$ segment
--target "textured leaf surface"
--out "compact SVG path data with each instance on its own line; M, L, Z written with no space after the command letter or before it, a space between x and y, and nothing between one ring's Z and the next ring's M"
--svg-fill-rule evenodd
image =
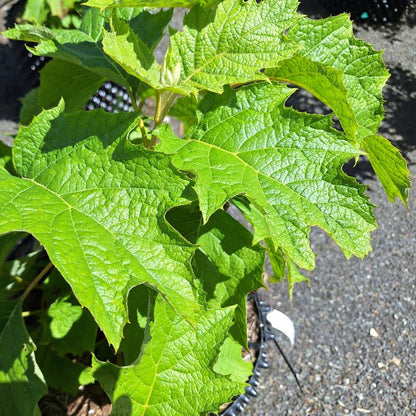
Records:
M387 139L381 136L376 135L364 137L363 145L371 164L384 188L390 201L394 201L397 196L406 206L410 184L410 174L405 160L398 149L393 146Z
M296 0L270 0L259 3L253 0L245 2L238 0L223 0L216 9L203 9L199 6L194 7L185 17L183 31L171 35L172 48L168 57L170 69L180 65L181 70L180 85L194 90L205 89L221 93L224 84L245 82L266 79L265 75L261 73L259 69L277 66L277 62L291 55L297 47L284 37L284 32L298 17L296 11L298 4Z
M85 69L78 65L59 60L52 60L45 65L40 72L40 86L37 91L36 96L36 104L28 100L23 99L23 107L20 111L24 118L19 121L23 124L29 124L35 114L40 113L42 109L49 109L57 105L62 97L65 101L65 110L69 112L81 110L96 91L104 82L105 78ZM32 95L33 91L28 94Z
M304 57L296 56L280 63L277 68L265 71L266 74L273 78L292 83L310 91L313 95L332 109L339 120L349 140L356 141L357 124L355 115L347 97L349 93L345 87L343 81L343 72L321 63L312 61Z
M128 73L157 89L162 88L159 66L151 50L139 36L135 34L128 24L118 19L112 19L112 32L105 32L103 42L104 51L116 62L122 66Z
M302 18L288 33L289 38L303 47L300 53L306 58L333 68L342 72L342 82L348 92L347 99L349 105L355 114L357 125L357 140L368 135L376 134L383 116L383 101L381 91L389 75L381 58L381 53L374 50L372 46L353 37L352 23L346 14L321 20L313 20L306 17ZM340 102L338 106L344 105Z
M235 381L247 381L252 374L253 366L252 361L244 361L242 358L242 350L241 345L229 337L225 341L221 347L219 356L215 364L214 369L217 373L230 376Z
M346 255L364 256L370 249L369 231L375 229L375 221L370 204L364 193L365 188L343 173L341 167L349 159L360 154L347 141L342 134L331 128L331 120L327 117L299 113L283 105L290 91L281 85L256 84L234 91L228 88L222 96L207 94L199 108L199 124L187 136L185 140L161 134L162 142L160 150L174 155L173 160L179 169L192 172L197 176L196 189L204 219L208 218L228 200L236 195L243 194L264 214L265 226L261 230L268 233L261 238L272 238L276 247L280 247L301 267L309 269L314 267L314 255L309 246L308 237L310 225L317 225L327 231L341 247Z
M5 35L12 39L29 41L40 43L32 50L34 54L48 56L67 61L73 64L81 66L85 69L127 88L137 89L139 82L129 75L115 62L108 58L104 52L101 44L94 33L86 33L80 30L49 29L44 27L37 27L30 25L16 25L16 27L5 32Z
M0 414L4 415L23 416L35 415L38 400L48 391L42 375L36 363L34 353L35 347L28 334L25 327L22 316L22 307L21 302L6 302L0 301L0 308L1 317L7 317L0 320Z
M213 367L232 321L233 308L219 309L203 312L194 328L176 314L158 297L155 304L154 321L151 325L151 338L138 362L128 367L120 367L93 359L94 376L100 383L113 403L112 413L116 415L158 416L162 415L177 416L199 416L218 409L221 404L230 400L231 396L241 393L246 383L231 381L229 377L214 372Z
M24 229L34 235L45 247L52 261L69 283L82 306L88 307L109 341L117 347L120 343L123 327L127 320L126 309L126 298L130 289L139 284L146 283L160 291L178 312L191 320L195 306L190 260L194 249L165 222L164 215L167 209L184 201L181 195L189 182L176 173L168 158L132 145L125 139L135 122L135 114L110 114L100 111L66 114L61 114L62 108L55 108L36 117L31 125L21 130L16 139L14 153L16 168L23 178L15 178L1 170L0 195L0 233Z
M194 257L193 266L196 275L205 294L207 304L211 308L237 305L234 318L235 322L229 333L242 345L246 347L247 341L246 295L264 286L262 277L264 264L264 249L258 244L252 245L252 235L246 228L224 211L220 210L213 214L207 224L203 225L201 212L193 206L176 207L168 213L167 219L188 239L199 247Z
M89 0L86 4L87 6L100 8L113 7L148 7L152 8L167 7L191 7L197 4L208 5L213 3L217 0Z

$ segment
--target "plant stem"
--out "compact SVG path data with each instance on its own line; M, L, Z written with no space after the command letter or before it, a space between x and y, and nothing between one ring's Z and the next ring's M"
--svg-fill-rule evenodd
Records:
M141 133L144 146L147 148L150 146L151 142L147 137L147 135L142 117L140 117L139 120L139 126ZM145 100L142 100L139 105L138 105L134 95L130 89L129 93L128 91L129 95L133 108L136 112L140 113L143 106Z
M53 266L52 262L49 262L28 286L22 296L23 301L29 294L37 285L48 272Z
M173 93L169 93L165 95L156 89L156 106L154 118L154 124L153 129L157 128L162 123L170 108L177 94ZM150 148L152 148L156 145L157 141L157 137L153 134L150 141Z

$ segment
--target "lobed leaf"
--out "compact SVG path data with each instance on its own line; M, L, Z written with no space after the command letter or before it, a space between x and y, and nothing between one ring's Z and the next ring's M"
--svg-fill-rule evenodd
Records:
M264 286L262 277L265 257L264 249L258 244L252 245L252 235L246 228L224 211L219 210L213 214L205 226L202 222L202 216L199 210L191 206L182 206L168 211L167 220L191 242L197 244L198 248L193 259L193 268L199 283L205 295L205 301L209 308L224 307L236 305L234 323L229 332L242 346L246 346L247 339L246 297L250 292L255 291Z
M4 34L11 39L21 40L39 43L35 48L28 48L36 55L43 55L59 59L79 66L99 76L112 81L128 89L137 90L139 81L129 75L115 62L108 58L104 52L101 44L95 33L86 33L80 30L56 29L54 30L43 27L37 27L28 25L16 25L15 28L7 30Z
M184 21L183 32L171 33L171 48L167 55L168 67L172 68L181 67L181 72L178 84L184 88L190 89L195 93L199 90L207 90L221 93L225 84L238 83L246 83L257 80L264 80L268 78L259 71L264 68L275 67L279 61L292 55L297 47L284 36L285 30L299 18L296 12L298 2L294 0L267 0L259 3L253 0L245 2L238 0L224 0L216 8L203 10L200 6L196 6L185 16Z
M199 124L189 132L185 140L173 137L160 129L158 134L161 139L160 151L173 155L173 162L181 170L192 172L197 178L195 187L205 221L230 198L242 194L262 212L265 224L261 230L265 235L256 234L263 239L271 238L276 247L281 247L285 253L303 268L309 269L314 267L314 255L309 246L308 237L310 226L317 225L327 231L340 246L346 255L364 256L370 249L369 232L376 227L371 205L364 193L365 188L343 173L341 167L348 159L359 156L359 152L348 143L342 134L332 128L330 118L303 113L284 107L284 102L291 91L282 85L254 84L235 91L227 88L223 95L206 94L199 107Z
M110 114L100 111L63 114L61 106L38 115L29 126L21 128L15 142L14 159L16 169L22 178L11 177L5 170L0 170L0 233L27 229L45 246L51 260L71 286L80 304L88 308L111 344L117 348L121 340L123 327L127 322L126 299L131 288L140 284L148 284L161 293L177 312L191 321L198 306L193 287L193 276L190 269L190 260L194 249L167 224L164 218L165 213L171 206L181 204L188 181L171 166L169 158L130 144L126 138L136 122L136 115L131 113Z
M56 59L54 59L46 64L40 71L40 83L35 96L33 90L26 95L22 100L23 104L20 115L20 122L26 125L30 123L34 115L39 114L44 109L49 109L57 105L63 97L66 111L71 112L81 110L96 91L104 82L105 78L85 69L81 66Z
M397 196L406 206L410 185L410 174L405 160L398 149L393 146L386 138L376 135L368 136L363 139L363 147L366 152L372 166L384 188L389 200L393 202Z
M344 14L339 16L325 19L315 20L303 17L287 32L290 39L303 47L298 53L303 57L331 68L342 73L342 83L348 92L346 95L347 103L354 113L357 125L356 138L360 143L361 138L369 135L376 134L384 114L383 109L382 89L389 75L381 57L381 52L375 51L372 46L354 37L352 27L352 23L348 15ZM349 118L345 103L335 101L331 105L347 132L350 133ZM347 120L341 121L346 116Z
M333 110L343 128L346 135L352 142L356 141L357 124L355 114L348 100L349 91L346 88L343 81L343 72L326 65L319 62L315 62L307 58L300 56L295 56L279 63L277 68L266 70L265 73L272 79L277 79L281 81L289 82L301 87L310 92L317 98Z
M112 413L121 415L157 416L161 415L182 416L199 416L218 409L220 405L230 400L231 396L243 390L246 382L240 380L236 381L215 372L213 367L232 321L233 308L218 309L202 312L194 329L158 297L155 304L154 319L150 329L151 338L139 360L130 366L121 367L108 363L103 363L93 357L94 377L98 380L112 401Z

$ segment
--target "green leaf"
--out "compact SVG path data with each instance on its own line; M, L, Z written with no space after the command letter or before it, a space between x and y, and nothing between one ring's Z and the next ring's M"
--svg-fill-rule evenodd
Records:
M339 16L319 20L315 20L305 17L299 20L288 32L288 37L303 47L300 52L304 57L342 72L342 82L348 92L347 97L348 104L354 112L357 125L357 139L377 133L379 126L384 114L383 109L383 101L381 91L389 75L381 57L381 52L375 51L371 45L357 39L353 36L352 23L348 15L344 14ZM350 128L345 120L343 126L348 133ZM346 104L338 103L337 107L341 110ZM340 113L344 118L347 114L344 108Z
M134 362L138 357L142 349L146 334L148 323L148 316L154 307L154 300L155 296L148 287L142 285L134 288L130 291L128 300L129 322L124 329L124 337L120 345L120 350L124 356L124 364L128 365Z
M315 62L305 57L296 56L281 62L277 68L265 71L266 74L273 78L292 83L307 90L333 110L335 114L338 118L348 138L354 142L356 139L357 124L355 114L348 100L348 91L344 85L343 80L343 72L326 65L319 62Z
M65 281L61 275L54 268L42 285L43 302L47 304L52 302L48 308L41 315L39 321L42 327L42 331L34 338L37 345L47 345L58 354L62 356L66 354L81 355L85 352L94 350L95 342L98 328L93 318L87 309L81 307L72 294L71 288Z
M16 140L14 153L16 169L24 178L15 178L0 169L0 233L18 230L26 230L34 235L46 249L51 260L71 286L80 304L88 308L111 344L117 348L121 340L123 327L127 321L126 301L129 289L140 284L147 284L159 291L180 315L185 315L191 322L197 305L192 284L193 278L190 268L190 260L194 249L167 224L164 218L165 212L172 206L188 202L182 195L189 182L173 168L169 158L129 143L125 138L136 124L136 114L129 113L111 114L101 111L61 114L63 108L57 107L36 117L30 126L21 128Z
M182 122L184 127L184 132L186 133L192 125L196 124L198 120L197 121L196 111L198 104L198 100L193 96L186 96L178 99L171 108L168 114L176 118Z
M51 333L54 338L62 338L66 336L70 330L72 326L82 315L82 309L79 305L74 305L68 301L68 297L58 299L49 307L48 314L51 319L50 326Z
M193 206L183 206L170 210L167 215L167 220L188 239L199 247L194 258L193 265L196 276L206 297L206 301L209 308L224 307L237 305L234 320L234 324L230 331L231 335L243 346L247 346L246 297L251 292L264 286L262 277L264 264L264 249L258 244L252 246L252 235L246 228L224 211L220 210L214 213L206 225L202 225L202 214Z
M268 79L260 70L264 68L273 67L281 60L290 57L296 49L296 45L289 41L284 35L285 30L299 18L296 12L298 4L296 0L270 0L259 3L253 0L245 2L238 0L224 0L216 8L203 10L200 6L196 6L185 16L184 21L183 31L171 34L171 40L172 46L167 58L169 68L181 67L179 86L190 89L195 93L199 90L208 90L220 93L223 89L223 85L234 83L246 83L251 81Z
M293 297L293 291L295 283L306 282L309 284L309 279L300 273L300 272L296 266L292 261L288 260L287 259L287 264L288 268L287 275L289 290L289 294L291 301Z
M397 196L406 206L410 184L410 174L405 160L398 149L393 146L386 138L376 135L368 136L363 139L363 147L366 152L372 166L383 186L388 197L389 201L394 201Z
M4 415L23 416L36 415L37 401L48 391L42 375L35 360L34 352L35 347L26 330L22 316L22 301L12 302L0 302L0 414Z
M65 111L70 112L81 110L95 92L104 82L106 78L89 71L78 65L55 59L46 64L40 71L40 86L36 91L36 97L31 91L23 100L23 106L21 110L22 119L21 124L29 124L33 117L44 109L49 109L57 105L62 97L65 102ZM32 98L38 101L33 102Z
M39 102L38 95L39 87L33 89L26 94L21 100L22 104L19 115L19 120L22 125L26 125L30 123L34 116L34 115L38 114L43 110Z
M0 141L0 167L4 168L12 174L16 173L15 172L14 167L12 161L12 152L11 147Z
M137 34L139 37L150 50L153 51L163 36L166 27L172 18L173 14L173 9L169 9L167 10L162 10L157 13L151 13L147 11L143 11L134 18L130 20L129 24L135 34Z
M54 16L60 17L64 17L64 14L67 12L64 10L64 6L62 0L46 0L46 1L49 6L51 15Z
M252 374L253 366L252 361L244 361L242 358L242 350L241 345L230 337L229 336L221 347L219 356L214 366L214 371L225 376L230 376L232 380L237 381L242 383L247 381Z
M49 8L46 0L28 0L26 3L24 12L22 18L25 22L26 21L33 23L37 25L42 25L47 19L49 12Z
M157 89L161 89L163 84L160 81L160 73L159 66L152 52L138 35L136 35L127 23L117 19L113 18L111 22L112 31L104 33L103 45L105 53L121 66L128 73Z
M347 257L353 254L362 257L371 249L369 232L376 227L372 206L365 195L365 188L342 172L342 165L348 160L359 155L358 151L350 145L343 135L332 128L330 118L298 112L283 105L290 91L282 85L257 84L241 88L236 91L227 88L223 95L206 94L199 108L199 123L187 136L185 140L173 137L160 129L158 133L162 141L159 150L173 155L174 164L181 170L193 173L197 178L195 187L205 221L230 198L240 194L245 195L263 214L266 226L261 230L268 233L261 238L271 238L276 247L281 247L284 253L303 268L310 269L314 267L314 255L309 246L308 238L310 226L317 225L326 231L342 249Z
M6 235L0 235L0 264L4 267L3 263L5 262L7 257L15 245L26 236L26 234L21 232L16 232L14 233L10 233Z
M101 40L103 35L103 30L105 22L105 18L103 14L99 10L95 9L87 9L82 19L79 29L81 31L88 35L93 41L97 42Z
M71 361L68 357L60 356L48 346L39 346L36 352L36 359L48 385L50 387L54 389L75 395L80 385L84 385L92 383L95 381L91 373L91 369L83 364L78 362Z
M191 7L197 4L209 5L214 3L219 0L90 0L84 4L87 6L96 7L101 9L108 7L112 8L117 7L148 7L152 8L167 7Z
M110 80L128 89L136 90L138 87L138 81L129 75L115 62L110 59L104 52L101 44L93 31L89 34L80 30L56 29L54 30L43 27L37 27L30 25L16 25L15 28L5 31L4 34L11 39L22 40L39 43L36 47L30 49L34 54L53 57L77 65L102 77Z
M221 404L230 400L231 396L241 393L245 384L233 381L227 376L223 376L215 372L213 367L232 321L233 308L219 309L202 312L194 328L176 314L158 297L155 304L154 321L151 326L151 338L138 362L128 367L119 367L109 363L104 363L93 358L94 377L98 380L112 401L112 412L116 415L127 415L158 416L162 415L179 416L199 416L218 409Z
M274 275L269 277L269 281L273 283L278 282L284 279L285 275L286 261L284 257L284 252L280 247L276 247L271 239L266 239L265 242L270 262Z

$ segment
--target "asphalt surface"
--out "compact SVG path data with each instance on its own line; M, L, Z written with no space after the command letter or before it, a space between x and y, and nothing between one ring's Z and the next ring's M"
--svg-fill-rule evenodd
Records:
M415 271L416 239L416 189L410 191L409 210L399 203L390 204L367 162L362 161L352 173L369 186L368 193L375 206L379 227L373 234L373 251L364 261L354 258L348 261L328 236L315 228L311 235L313 250L318 254L316 270L309 274L310 288L304 283L296 287L291 306L285 285L272 285L270 291L261 291L261 297L274 307L290 315L296 327L296 344L292 349L284 336L278 336L279 341L296 371L304 392L300 392L293 377L276 349L269 344L269 360L271 367L262 373L259 397L251 402L243 413L248 416L321 415L371 415L375 416L416 415L416 275ZM380 131L400 148L407 159L412 175L416 176L416 31L416 16L406 15L399 24L370 27L356 24L356 35L375 45L376 49L384 49L384 58L392 74L384 95L386 100L386 117ZM8 139L7 134L16 132L19 97L24 86L16 75L16 65L10 57L9 45L0 45L0 139ZM320 8L314 0L304 0L301 10L311 16L325 15L325 9ZM300 105L317 105L301 95Z

